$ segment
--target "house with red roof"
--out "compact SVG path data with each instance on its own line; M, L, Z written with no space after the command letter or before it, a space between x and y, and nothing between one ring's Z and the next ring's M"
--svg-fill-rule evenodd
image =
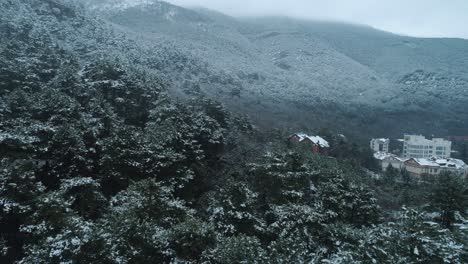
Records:
M330 147L329 143L326 140L319 136L310 136L304 133L298 133L291 135L289 138L289 142L296 144L304 144L308 145L313 153L315 153L324 155L328 155L328 151Z

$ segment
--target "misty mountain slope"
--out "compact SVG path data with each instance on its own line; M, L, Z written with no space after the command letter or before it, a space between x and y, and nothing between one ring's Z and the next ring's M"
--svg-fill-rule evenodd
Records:
M265 18L263 19L248 20L248 22L255 25L247 29L256 32L260 30L274 30L278 28L289 28L307 35L312 39L319 39L335 50L371 69L377 75L391 83L397 90L403 92L407 89L399 84L409 85L403 79L422 71L428 76L439 75L435 83L429 79L420 81L433 83L428 87L419 87L418 91L423 89L431 90L435 84L443 91L449 89L456 94L460 87L454 87L454 81L459 85L466 85L468 60L468 41L459 39L423 39L401 36L377 30L364 26L334 23L299 21L281 18Z
M251 48L247 39L231 28L221 25L216 24L208 17L200 15L193 11L184 9L164 3L158 3L154 5L132 7L121 11L110 13L110 20L114 23L144 34L143 36L151 40L155 39L176 42L181 47L185 48L192 53L201 57L208 55L218 55L225 54L221 57L216 57L220 60L214 62L219 67L228 66L222 64L227 53L245 57L256 55L253 53L249 53ZM179 42L184 39L185 44ZM223 46L223 50L218 48Z
M264 52L266 52L277 67L282 69L284 78L291 84L297 83L296 91L303 94L297 94L297 96L306 96L310 94L315 95L323 100L338 101L345 103L359 103L366 104L379 103L381 98L388 98L389 87L387 87L384 80L379 80L379 77L367 67L348 57L331 49L320 41L309 37L303 33L287 32L284 33L274 32L254 36L252 41L257 45L264 47ZM301 92L301 88L306 88L302 91Z
M307 27L315 34L328 41L334 48L374 70L380 75L390 80L394 86L399 86L403 93L411 96L410 100L417 101L417 100L430 101L441 99L438 104L454 104L458 107L466 103L468 93L468 44L466 40L454 39L416 38L396 35L364 27L350 27L346 30L338 25L330 25L326 27L319 27L313 24Z
M303 66L298 63L298 70L288 71L277 61L275 53L261 47L249 39L248 35L243 33L237 28L245 25L238 23L233 23L233 19L210 11L205 24L194 24L171 20L161 23L161 19L146 16L148 8L140 7L131 8L132 16L121 16L127 11L117 10L105 12L114 14L109 18L120 29L147 44L171 43L174 48L162 50L156 46L153 52L157 61L160 56L169 58L159 70L163 71L172 85L172 92L181 97L202 93L220 100L232 109L249 114L257 123L273 127L287 127L292 130L307 130L315 127L337 127L337 124L347 123L346 129L349 134L362 130L365 123L357 119L365 120L370 119L353 113L372 113L364 110L370 101L377 108L379 97L374 100L369 100L362 96L361 86L357 84L351 89L343 89L351 85L340 87L332 80L343 76L332 73L346 66L342 64L329 71L327 76L333 79L320 83L305 71L311 68L320 69L323 63L318 60L314 67L299 69ZM353 76L372 75L372 73L357 73L353 75L346 75L341 83L347 84ZM344 56L333 51L322 53L329 57L339 56L333 61L341 61ZM135 19L152 26L136 27L126 26L126 23L133 24ZM171 71L171 65L182 65L181 71ZM330 83L332 87L324 89L322 85ZM180 57L186 56L194 59L188 61ZM360 83L360 79L355 78L353 83ZM181 8L168 5L176 11ZM141 29L150 28L151 32L146 31ZM322 49L328 50L325 45ZM206 9L200 13L205 14ZM368 89L372 92L376 89ZM141 11L139 15L134 14ZM151 63L147 66L152 67Z
M148 41L165 39L171 41L181 48L208 62L214 70L227 71L236 77L244 75L257 76L263 81L258 85L239 80L247 86L249 92L274 97L280 96L292 101L317 99L327 101L334 101L361 103L373 102L389 89L381 84L377 84L377 77L365 67L315 40L299 34L282 34L264 38L261 34L250 40L251 36L242 34L237 28L224 24L217 19L204 18L198 17L189 11L167 4L158 3L149 7L139 6L117 11L110 15L110 21L117 24L142 33ZM342 101L343 93L347 101ZM383 88L377 91L374 87ZM262 90L268 89L267 94ZM195 16L197 20L191 20Z
M465 41L420 39L403 37L365 27L335 23L311 22L282 18L237 19L204 9L188 9L157 1L137 1L111 0L103 1L71 0L67 1L46 1L41 3L77 3L83 12L91 12L85 20L81 16L67 19L66 12L60 10L54 20L46 21L41 17L20 16L29 19L27 24L39 19L43 26L36 34L49 35L66 50L76 52L83 61L100 57L114 58L123 63L154 73L169 85L171 93L184 99L203 94L220 100L231 109L248 114L255 120L270 127L286 127L291 130L307 130L324 126L339 129L345 133L368 137L360 131L375 135L398 135L404 132L451 134L464 133L468 116L466 109L467 95Z
M426 129L435 133L458 133L466 124L467 111L463 107L468 100L466 90L468 86L466 71L467 41L447 39L422 39L400 36L362 26L335 23L303 21L277 17L248 19L237 19L204 9L188 9L157 1L143 4L133 3L130 7L120 8L101 7L101 13L122 32L143 45L154 45L153 53L168 57L168 61L181 66L181 71L173 71L160 67L170 82L174 93L182 97L201 93L217 98L232 108L252 115L261 121L267 121L281 126L309 128L326 125L352 131L367 129L389 135L401 134L405 131L422 132ZM430 121L419 121L423 116ZM160 49L166 43L169 48Z
M427 71L440 71L446 73L460 74L466 77L468 72L466 67L468 63L468 47L465 40L457 39L416 38L412 37L401 36L364 27L341 27L338 25L331 25L327 27L321 27L311 24L307 28L330 43L335 48L340 51L370 67L390 77L397 77L407 73L420 69L424 69Z

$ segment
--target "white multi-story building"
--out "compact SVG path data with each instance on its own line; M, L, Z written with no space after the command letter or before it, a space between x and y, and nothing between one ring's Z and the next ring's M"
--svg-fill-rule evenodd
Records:
M451 141L446 140L441 138L434 138L430 140L421 135L404 135L403 156L405 158L429 158L433 157L444 158L450 158L451 152Z
M383 138L379 138L377 139L372 139L370 142L370 147L373 152L381 152L388 153L389 151L389 147L390 139Z

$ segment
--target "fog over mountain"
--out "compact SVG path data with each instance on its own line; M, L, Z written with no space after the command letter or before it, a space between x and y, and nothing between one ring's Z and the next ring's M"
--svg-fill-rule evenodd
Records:
M112 0L93 4L98 11L122 33L136 39L142 46L151 46L150 51L158 55L155 60L162 60L155 69L164 72L166 80L171 83L170 91L182 99L202 94L221 101L231 109L247 114L257 122L268 127L283 127L290 130L328 127L340 129L342 133L359 135L364 139L372 135L396 137L406 132L437 134L441 135L464 134L468 114L466 110L468 79L468 41L457 39L438 39L406 37L374 29L370 27L334 22L316 21L275 16L249 17L237 18L203 8L185 8L164 2Z
M255 16L276 15L307 19L339 21L369 25L383 30L406 35L421 37L449 37L468 38L468 28L464 25L468 24L468 2L463 0L446 1L436 0L415 0L411 1L399 0L385 0L381 1L371 0L355 0L351 1L341 0L277 0L273 1L265 0L225 0L221 1L213 0L169 0L168 2L184 6L200 6L217 10L230 15L239 16Z

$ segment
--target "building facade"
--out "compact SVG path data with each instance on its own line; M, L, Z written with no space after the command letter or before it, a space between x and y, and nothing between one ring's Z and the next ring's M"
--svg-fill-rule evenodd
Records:
M466 177L468 176L468 165L463 161L459 159L447 158L449 159L437 159L433 160L440 166L440 172L451 172L451 173Z
M382 171L386 171L387 169L390 165L394 168L399 170L403 170L405 167L405 162L406 160L399 157L395 155L392 155L385 158L381 161Z
M440 173L440 169L438 164L432 161L427 159L411 158L405 162L405 167L411 176L420 177L426 175L437 175Z
M408 159L409 158L429 158L433 157L444 158L450 158L451 152L451 141L446 140L441 138L434 138L431 140L427 139L423 136L419 135L404 135L403 152L403 157Z
M394 168L400 170L402 170L405 166L404 164L406 160L394 154L382 152L375 152L373 156L378 162L381 168L381 171L385 172L389 166L390 165Z
M372 139L370 142L370 147L373 152L381 152L388 153L389 151L389 147L390 139L383 138L379 138L377 139Z
M422 158L412 158L404 162L405 169L413 176L419 177L429 175L438 175L444 172L449 172L458 175L466 177L468 174L468 167L462 160L449 158L432 158L428 159Z

